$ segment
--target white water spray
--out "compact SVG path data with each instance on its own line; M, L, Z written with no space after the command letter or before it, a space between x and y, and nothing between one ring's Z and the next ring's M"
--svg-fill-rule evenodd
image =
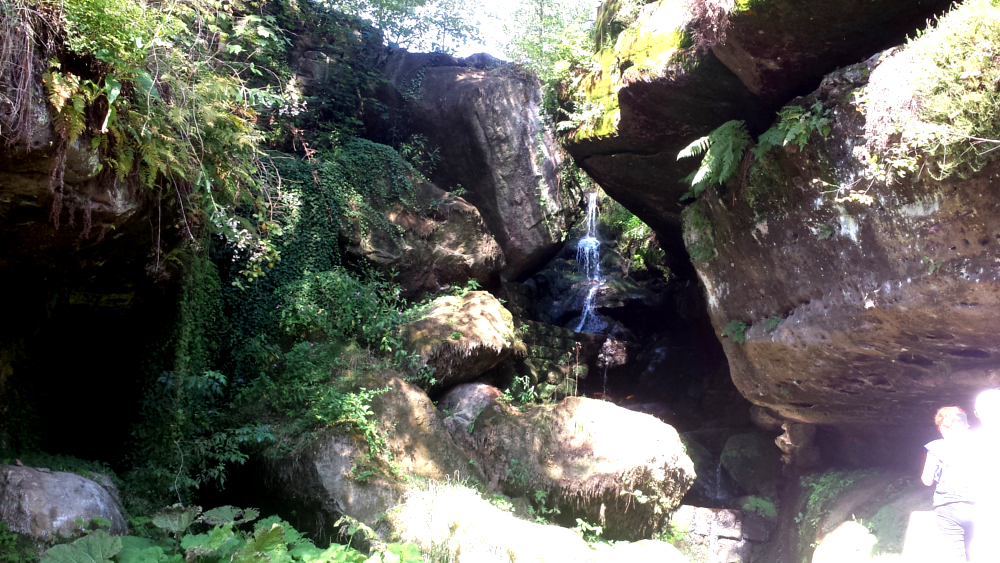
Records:
M585 236L579 240L577 247L577 261L580 268L585 274L589 288L584 302L581 320L574 330L578 332L592 332L601 328L599 320L594 312L594 304L596 293L604 285L604 279L601 272L599 250L601 242L597 237L597 210L598 196L597 192L588 193L588 201L586 219L587 231Z

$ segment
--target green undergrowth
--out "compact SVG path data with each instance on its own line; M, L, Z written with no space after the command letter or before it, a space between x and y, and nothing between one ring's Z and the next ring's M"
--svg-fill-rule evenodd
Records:
M106 530L99 528L70 543L58 544L48 549L40 559L42 563L190 563L419 563L425 561L414 544L373 542L369 554L347 545L334 544L322 549L278 517L269 517L254 523L260 514L254 509L241 509L225 506L204 512L198 506L185 506L178 504L163 510L151 518L144 519L136 527L136 535L110 536ZM0 528L0 543L5 538Z
M660 246L654 231L640 219L620 204L605 195L602 199L600 220L605 229L609 230L617 244L623 272L626 276L637 272L669 275L669 270L664 266L666 255Z
M963 178L978 171L997 157L1000 144L1000 93L996 88L1000 75L996 54L1000 46L1000 6L989 0L972 0L958 5L927 29L919 32L905 45L905 54L913 59L920 69L914 84L914 93L919 102L918 119L906 119L897 125L898 142L890 147L885 156L887 170L898 176L915 176L924 170L938 180L955 175Z
M24 466L47 468L53 471L58 471L74 473L86 478L100 481L102 476L109 478L114 483L120 483L111 467L104 462L85 460L73 456L61 455L56 455L38 451L6 452L0 449L0 464L10 465L19 460Z
M282 259L265 265L268 274L250 282L241 274L248 258L236 246L220 237L206 241L206 251L190 264L181 297L174 336L165 346L165 369L154 376L144 403L145 419L135 427L135 468L126 479L144 495L163 500L163 491L183 500L203 485L224 486L227 467L245 462L253 451L280 456L325 427L337 427L357 436L367 446L365 466L387 468L389 459L370 404L384 390L385 372L413 378L430 377L429 368L402 348L398 327L416 316L421 306L406 303L392 277L341 259L340 244L346 231L363 236L376 229L388 236L400 236L396 227L384 219L384 211L398 202L415 209L413 171L392 148L355 138L335 150L316 152L309 160L281 154L271 155L284 186L274 205L272 240Z
M714 227L701 208L701 203L697 203L686 208L682 214L683 226L683 234L686 248L692 260L698 263L707 264L717 256L717 251L715 243Z
M834 507L839 496L853 485L878 474L877 470L866 469L849 471L833 471L801 477L801 484L803 488L799 511L794 521L799 526L800 548L799 552L804 558L813 552L819 526Z
M663 29L662 22L666 19L662 12L685 10L681 3L661 2L657 8L659 15L644 18L638 17L641 9L647 2L640 0L622 0L603 4L600 9L594 33L596 51L591 55L565 61L561 66L567 70L561 78L564 84L561 102L564 117L557 127L575 141L616 135L620 114L618 91L625 84L668 67L678 66L686 70L697 61L688 55L693 43L691 32L683 25L673 29Z
M697 139L679 152L677 158L701 157L698 168L682 181L690 186L689 190L681 196L682 200L698 198L709 186L721 186L731 183L745 184L748 177L754 178L768 168L771 150L794 144L800 151L805 149L814 134L824 138L830 135L832 121L829 117L829 111L818 101L807 108L797 105L789 105L779 110L777 121L754 142L742 120L731 120L721 125L706 136ZM756 193L749 196L758 199L766 199L769 195Z
M35 541L24 535L15 533L11 531L6 522L0 522L0 563L36 563L39 561L38 552L38 547Z

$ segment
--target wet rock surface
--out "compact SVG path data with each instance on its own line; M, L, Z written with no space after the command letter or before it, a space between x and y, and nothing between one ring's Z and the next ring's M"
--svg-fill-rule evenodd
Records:
M750 563L767 561L760 557L774 527L760 516L738 510L720 509L682 505L671 516L670 525L673 535L679 538L676 543L681 553L685 555L691 563Z

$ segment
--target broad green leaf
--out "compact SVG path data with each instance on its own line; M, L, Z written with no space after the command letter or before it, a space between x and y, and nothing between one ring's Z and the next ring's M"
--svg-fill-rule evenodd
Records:
M104 530L98 530L69 544L58 545L48 549L42 559L42 563L110 563L110 559L116 555L122 548L121 538L111 536Z
M237 525L255 520L260 514L253 508L243 509L231 506L222 506L206 512L201 516L200 521L213 526L229 523Z
M155 82L152 76L147 71L138 71L136 74L136 81L140 87L144 95L160 101L160 96L158 91L155 87Z
M181 546L185 551L189 559L194 557L207 555L215 552L224 546L234 535L232 528L234 524L228 523L221 526L215 526L209 533L203 534L188 534L181 541Z
M153 517L152 523L159 528L175 534L179 534L184 533L197 518L201 511L201 507L195 506L185 507L179 503L165 509L160 513Z
M140 549L125 547L116 557L117 563L163 563L167 558L162 548L158 546L151 546Z
M105 77L105 86L104 90L110 104L114 104L114 103L120 94L122 88L122 84L112 76L110 75Z
M114 536L110 536L106 530L100 529L75 541L72 544L88 554L92 558L97 562L109 560L121 551L122 547L122 543L120 537Z

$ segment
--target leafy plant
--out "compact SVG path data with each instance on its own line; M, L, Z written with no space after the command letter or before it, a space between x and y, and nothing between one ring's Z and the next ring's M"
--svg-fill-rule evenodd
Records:
M704 214L698 204L687 207L683 214L683 233L685 245L692 260L696 262L708 263L718 255L715 247L714 230L712 224Z
M154 540L132 536L111 537L102 529L69 544L57 545L49 549L41 559L42 563L181 563L185 561L197 561L205 563L391 563L419 563L424 559L416 545L405 543L384 544L373 540L371 552L367 555L346 545L334 544L325 549L318 548L286 522L274 516L260 521L251 532L241 532L237 527L252 520L246 511L225 507L207 512L198 519L192 518L200 512L200 508L176 506L161 514L171 514L160 520L163 529L177 539ZM191 533L190 528L197 525L210 526L204 533ZM236 516L236 520L212 524Z
M12 532L6 522L0 522L0 563L36 563L38 559L36 546L28 537Z
M901 119L896 125L899 141L890 145L883 157L884 172L903 176L924 170L939 180L954 175L965 177L978 171L989 162L996 159L1000 142L1000 94L995 87L1000 77L1000 70L993 59L1000 40L1000 7L989 0L976 0L957 5L933 25L915 35L905 46L906 52L922 69L915 79L915 97L919 102L918 115Z
M772 332L777 329L782 319L778 316L774 316L767 319L764 324L764 329L769 332Z
M748 325L741 321L734 320L729 322L724 328L722 332L723 337L729 337L738 344L743 344L746 340L746 335L745 335Z
M659 244L654 231L640 219L626 209L619 203L607 197L602 203L603 209L601 215L601 220L605 227L614 233L623 272L626 276L637 271L660 272L669 275L669 271L663 264L667 258Z
M777 518L777 510L773 502L765 498L754 496L749 496L744 499L741 507L744 511L754 513L763 518L769 520L773 520Z
M576 525L571 529L579 535L583 539L589 543L595 543L604 541L602 537L603 529L601 526L591 524L582 519L578 518L576 520Z
M677 159L702 156L699 167L683 181L690 185L690 189L680 198L683 200L697 198L712 184L724 184L737 173L745 150L752 143L743 121L731 120L721 125L709 134L694 141L678 153Z
M804 149L811 136L817 133L824 137L830 135L832 119L828 118L830 111L823 108L821 102L816 102L808 109L795 105L786 106L778 112L778 121L758 138L757 145L750 150L756 158L761 159L774 147L784 147L793 142L800 150Z

